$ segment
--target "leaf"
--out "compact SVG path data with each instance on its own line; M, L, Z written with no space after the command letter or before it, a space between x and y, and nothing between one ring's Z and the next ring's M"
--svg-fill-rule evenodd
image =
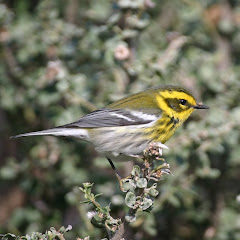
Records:
M147 179L145 178L140 178L137 182L137 187L140 188L146 188L147 186Z
M141 210L146 210L147 209L153 205L153 201L149 198L144 198L140 207L143 209Z
M133 194L135 193L129 192L126 194L125 201L126 205L131 208L133 208L135 206L136 200L136 196Z
M150 189L149 193L152 197L156 197L159 193L159 191L153 188L151 189Z

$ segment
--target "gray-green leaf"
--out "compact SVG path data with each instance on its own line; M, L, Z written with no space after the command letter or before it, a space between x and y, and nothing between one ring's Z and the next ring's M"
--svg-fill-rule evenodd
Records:
M125 201L126 205L131 208L133 208L136 202L136 196L133 194L135 193L129 192L126 194Z

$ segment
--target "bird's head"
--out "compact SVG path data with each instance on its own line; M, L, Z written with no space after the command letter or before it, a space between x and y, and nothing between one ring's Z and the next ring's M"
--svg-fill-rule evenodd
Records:
M180 122L184 122L191 114L195 109L208 109L209 107L201 103L197 103L194 97L189 92L182 88L174 86L167 86L167 87L159 89L158 93L157 102L160 107L162 110L164 112L171 117L177 118Z

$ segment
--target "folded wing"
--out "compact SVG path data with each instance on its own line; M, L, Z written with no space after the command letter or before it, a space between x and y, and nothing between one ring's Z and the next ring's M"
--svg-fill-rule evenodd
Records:
M145 114L140 111L136 111L121 109L114 109L114 110L106 108L104 108L92 112L86 115L79 120L73 123L62 126L60 127L69 127L90 128L107 127L122 126L137 125L146 124L151 122L157 120L160 116L153 114Z
M69 136L76 137L84 139L88 138L87 128L112 127L121 126L138 125L147 124L157 120L160 116L152 113L147 114L140 111L117 109L111 110L113 109L104 108L92 112L86 115L79 120L75 122L57 127L51 129L34 132L26 133L10 137L13 138L32 136L45 135L65 136Z

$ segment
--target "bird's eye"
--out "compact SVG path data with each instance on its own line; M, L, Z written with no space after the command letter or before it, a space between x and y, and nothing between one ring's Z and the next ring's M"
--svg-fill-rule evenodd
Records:
M183 99L180 99L179 102L181 105L186 105L187 101L188 100Z

